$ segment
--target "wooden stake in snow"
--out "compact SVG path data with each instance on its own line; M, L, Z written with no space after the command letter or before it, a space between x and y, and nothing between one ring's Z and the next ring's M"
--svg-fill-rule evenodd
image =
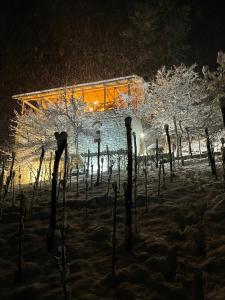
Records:
M163 187L165 187L165 173L164 162L164 158L162 153L161 156L161 161L160 159L162 169L163 179Z
M97 159L97 178L95 184L97 186L99 185L100 177L100 141L101 143L100 134L100 130L98 130L96 131L97 139L98 146Z
M22 201L23 199L21 198L20 207L20 211L19 228L19 233L18 250L18 271L17 278L19 282L22 280L22 248L23 250L22 243L23 239L24 225L24 217L22 205ZM23 197L22 195L20 196Z
M88 210L87 212L88 206L88 185L89 187L88 182L88 169L86 169L86 173L85 184L85 214L87 218Z
M126 212L126 224L127 232L126 247L129 252L132 248L132 138L131 134L132 130L131 126L132 118L130 117L126 117L125 119L125 123L127 135L127 157L128 161L127 172L127 189L125 194Z
M90 162L90 151L88 148L88 152L87 163L87 175L89 178L89 174Z
M191 138L190 137L189 129L190 128L186 127L185 128L187 134L188 144L189 152L191 159L193 157L192 152Z
M57 197L57 190L58 172L60 160L63 152L67 144L67 133L65 132L60 132L62 133L55 132L55 136L57 143L57 149L55 152L55 157L53 169L52 180L51 201L51 211L49 221L49 226L47 238L47 247L48 251L51 251L53 247L53 241L56 224L56 217Z
M112 171L114 163L114 161L112 160L109 167L109 171L108 182L107 186L106 199L106 206L108 203L109 198L108 195L109 197L109 192L110 186L112 175Z
M39 162L39 166L37 172L37 174L34 186L34 190L35 194L37 193L39 181L40 176L41 172L42 165L44 157L45 152L44 147L43 145L42 148Z
M2 198L2 192L4 181L5 167L5 161L3 158L2 163L2 167L0 177L0 202Z
M118 189L120 192L121 180L121 157L119 154L118 159Z
M145 168L144 166L143 171L145 180L144 184L145 182L145 203L146 213L148 209L148 189L146 188L148 188L147 184L148 186L147 177L147 159L145 156Z
M166 133L168 146L169 151L169 155L170 171L171 176L173 171L173 166L172 166L173 164L172 159L171 144L169 132L169 125L167 124L165 124L164 127Z
M11 183L12 198L12 206L15 206L15 202L14 204L15 200L15 171L13 171L13 173Z
M93 164L91 162L91 190L93 187Z
M224 145L225 143L225 139L223 138L221 138L221 145L222 143L221 152L222 160L223 174L224 186L224 190L225 188L225 149Z
M49 180L51 183L52 173L52 155L53 157L52 152L50 152L49 168Z
M4 192L3 199L4 200L8 193L8 191L11 181L13 177L13 171L15 159L15 152L12 152L12 159L10 169L9 176L7 176L5 188Z
M181 120L179 120L179 125L181 132L179 139L179 148L180 152L181 162L182 166L184 166L184 161L182 153L182 143L183 129L181 124Z
M109 149L107 144L106 148L107 156L107 166L108 174L109 174L110 160Z
M155 165L157 169L158 167L159 153L159 148L158 139L156 139L156 143L155 156Z
M160 192L161 182L161 171L162 167L162 163L161 159L159 165L158 180L158 196L160 196Z
M79 167L77 163L76 168L76 172L77 176L76 180L77 178L76 183L76 194L78 197L79 193Z
M135 231L137 234L137 147L136 138L136 134L137 133L133 132L134 149L134 202L135 224Z
M201 145L200 135L198 133L198 138L199 150L200 160L202 158Z
M210 139L209 137L208 128L205 129L206 138L206 142L208 157L211 168L212 175L214 175L217 180L217 174L215 162L214 156L212 152Z
M115 272L116 254L116 226L117 208L117 184L115 181L112 185L114 192L114 196L113 213L113 226L112 243L112 275L113 277L115 276Z
M101 161L101 183L103 179L103 169L104 159L102 156Z
M173 119L175 132L176 138L176 153L177 151L176 155L178 162L179 165L179 137L177 127L176 117L174 115Z
M63 216L62 221L63 219L62 223L64 229L65 221L65 217L66 201L66 193L67 177L67 173L68 161L68 157L67 142L65 145L64 163L64 167L63 182L63 188L62 186L63 190Z

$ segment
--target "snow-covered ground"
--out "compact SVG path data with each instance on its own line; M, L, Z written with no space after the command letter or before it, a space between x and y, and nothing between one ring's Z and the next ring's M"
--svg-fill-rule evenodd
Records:
M104 173L104 182L88 191L88 214L86 218L85 205L85 192L84 183L81 178L79 195L76 195L76 183L69 187L66 195L67 203L66 213L67 217L65 233L65 243L67 251L67 258L70 263L70 275L68 285L71 289L72 299L152 299L156 300L165 299L208 299L223 300L225 293L225 211L224 186L221 162L217 157L218 180L211 176L210 168L206 159L187 160L184 167L176 166L175 174L171 179L166 165L165 184L161 188L161 196L157 197L158 183L158 169L148 167L148 211L145 207L145 189L143 172L141 167L138 179L137 220L137 234L133 229L133 249L131 253L126 252L124 242L125 232L124 227L125 219L124 202L122 188L118 198L117 220L116 271L116 277L113 285L111 275L112 239L112 208L113 192L110 184L110 194L108 203L106 203L107 175ZM23 243L23 274L21 283L16 282L19 209L15 207L9 207L3 210L3 215L0 222L0 299L28 300L45 299L64 299L61 281L54 254L48 254L46 247L46 234L48 226L50 192L48 186L43 185L34 207L33 216L25 218L25 223ZM32 199L32 188L26 187L24 193ZM112 181L118 178L115 172ZM11 193L8 197L10 202Z

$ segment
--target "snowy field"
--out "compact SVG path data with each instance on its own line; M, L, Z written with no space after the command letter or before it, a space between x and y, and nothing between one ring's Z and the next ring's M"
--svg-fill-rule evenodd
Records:
M70 264L70 272L68 287L71 291L71 299L112 299L125 300L139 299L164 300L206 299L223 300L225 293L225 206L223 177L220 159L216 157L218 173L218 180L211 176L211 171L206 159L198 159L185 161L185 167L176 167L175 174L171 179L166 165L165 183L161 188L161 195L157 197L158 185L158 169L148 169L148 208L145 207L145 193L144 176L141 168L138 181L137 216L136 224L133 214L133 252L127 253L124 242L125 232L124 228L125 218L124 201L122 187L118 197L116 249L116 276L113 283L111 273L112 247L112 213L113 191L110 184L108 201L106 203L107 179L106 174L98 187L94 186L88 192L87 217L86 212L85 190L82 175L79 190L79 195L76 194L76 181L69 187L66 196L67 205L66 212L65 240L67 259ZM46 247L46 236L48 225L50 193L49 186L43 185L34 206L33 217L25 217L24 224L22 277L22 282L18 283L16 279L17 267L17 259L19 211L18 207L8 207L4 209L0 222L0 300L20 300L64 299L60 275L55 258L56 253L48 253ZM26 196L32 198L32 188L26 187L24 192ZM60 235L57 230L56 237L60 242ZM118 178L115 171L112 181ZM8 199L9 205L12 194L9 194ZM60 219L60 208L57 215ZM61 191L58 199L62 198Z

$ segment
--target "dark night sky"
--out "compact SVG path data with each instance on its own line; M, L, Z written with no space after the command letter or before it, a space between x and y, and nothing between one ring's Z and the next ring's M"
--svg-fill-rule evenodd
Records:
M10 98L13 94L45 88L55 87L68 83L85 82L127 75L134 73L146 77L146 70L147 60L139 63L139 58L144 54L140 51L142 40L138 46L133 40L138 40L139 36L135 34L132 42L124 38L122 33L130 30L131 24L131 17L137 5L141 5L146 1L130 0L101 0L73 0L62 1L58 0L20 1L9 1L1 4L0 17L0 35L1 39L0 62L0 102L1 132L8 134L7 126L8 120L12 115L15 105ZM180 6L184 3L190 6L190 30L187 37L187 41L189 45L189 50L182 62L189 64L196 62L199 66L207 64L214 68L218 50L225 50L225 26L223 1L199 1L189 0L183 1L169 0ZM169 64L170 60L165 61L161 55L160 60L156 57L152 58L147 70L154 73L155 69L164 63Z

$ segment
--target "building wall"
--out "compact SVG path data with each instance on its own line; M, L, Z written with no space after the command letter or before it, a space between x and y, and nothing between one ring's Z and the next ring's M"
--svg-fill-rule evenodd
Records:
M119 150L127 150L126 131L125 122L125 118L124 114L119 112L115 113L111 111L101 113L94 119L92 124L96 123L96 121L100 122L102 126L99 126L101 141L101 151L106 150L107 145L110 151L115 152ZM92 154L97 152L97 143L94 143L94 136L88 136L81 134L79 138L79 153L87 153L88 148ZM132 117L132 122L131 126L132 128L132 132L136 132L137 148L137 152L139 153L141 149L141 139L143 139L143 132L141 120L136 117ZM94 135L96 127L94 129L90 122L90 126L93 130ZM98 114L97 112L94 114Z

